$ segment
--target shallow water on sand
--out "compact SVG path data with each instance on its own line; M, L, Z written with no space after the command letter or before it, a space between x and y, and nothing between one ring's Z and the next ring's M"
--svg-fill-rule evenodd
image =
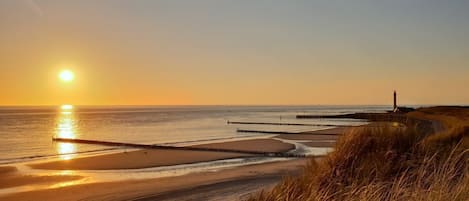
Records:
M85 106L74 106L58 107L0 107L0 160L0 164L50 157L58 157L64 160L70 159L79 154L99 152L115 148L101 146L54 142L51 137L76 138L94 140L102 140L120 142L152 144L171 144L180 145L189 143L206 143L216 140L231 139L260 136L260 134L244 133L237 133L236 129L245 129L275 131L307 131L331 128L326 126L290 126L268 125L244 125L226 124L229 121L324 124L347 125L358 125L364 123L360 121L326 119L296 119L294 115L303 114L340 114L356 112L381 112L391 108L387 106L144 106L97 107Z

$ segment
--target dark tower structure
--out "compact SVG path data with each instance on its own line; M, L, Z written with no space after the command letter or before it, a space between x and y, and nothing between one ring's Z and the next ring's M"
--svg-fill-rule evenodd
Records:
M393 111L396 112L398 111L397 102L397 94L395 90L394 89L393 97L394 103L393 107Z

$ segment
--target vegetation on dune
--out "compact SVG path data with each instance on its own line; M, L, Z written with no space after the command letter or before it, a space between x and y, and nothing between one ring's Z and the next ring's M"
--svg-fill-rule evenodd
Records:
M288 177L270 191L265 191L253 196L250 200L372 200L469 200L469 108L445 108L437 107L424 109L408 114L409 117L443 122L445 129L435 132L427 126L423 126L418 123L401 127L396 127L389 123L380 123L376 126L355 128L350 130L338 140L334 152L317 161L313 158L300 177Z

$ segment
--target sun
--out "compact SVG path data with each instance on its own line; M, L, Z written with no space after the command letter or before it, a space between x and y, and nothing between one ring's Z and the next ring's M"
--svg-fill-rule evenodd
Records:
M59 77L62 81L66 82L70 82L73 81L74 77L74 73L72 71L68 70L64 70L59 73Z

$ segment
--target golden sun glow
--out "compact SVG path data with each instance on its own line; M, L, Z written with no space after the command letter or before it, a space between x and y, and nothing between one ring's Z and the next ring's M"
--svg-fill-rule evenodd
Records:
M56 137L61 138L65 138L72 139L76 138L76 123L75 118L73 112L73 105L61 105L61 112L57 120ZM76 153L77 149L76 145L72 143L58 142L56 145L57 152L62 160L69 160L75 157L74 153Z
M73 105L62 105L61 108L63 110L69 110L73 109Z
M60 159L65 160L69 160L75 157L75 156L72 154L76 152L76 147L75 145L71 143L67 143L59 142L57 145L57 150L60 155Z
M66 82L70 82L74 80L74 76L75 77L73 72L69 70L64 70L59 73L59 77L62 81Z

